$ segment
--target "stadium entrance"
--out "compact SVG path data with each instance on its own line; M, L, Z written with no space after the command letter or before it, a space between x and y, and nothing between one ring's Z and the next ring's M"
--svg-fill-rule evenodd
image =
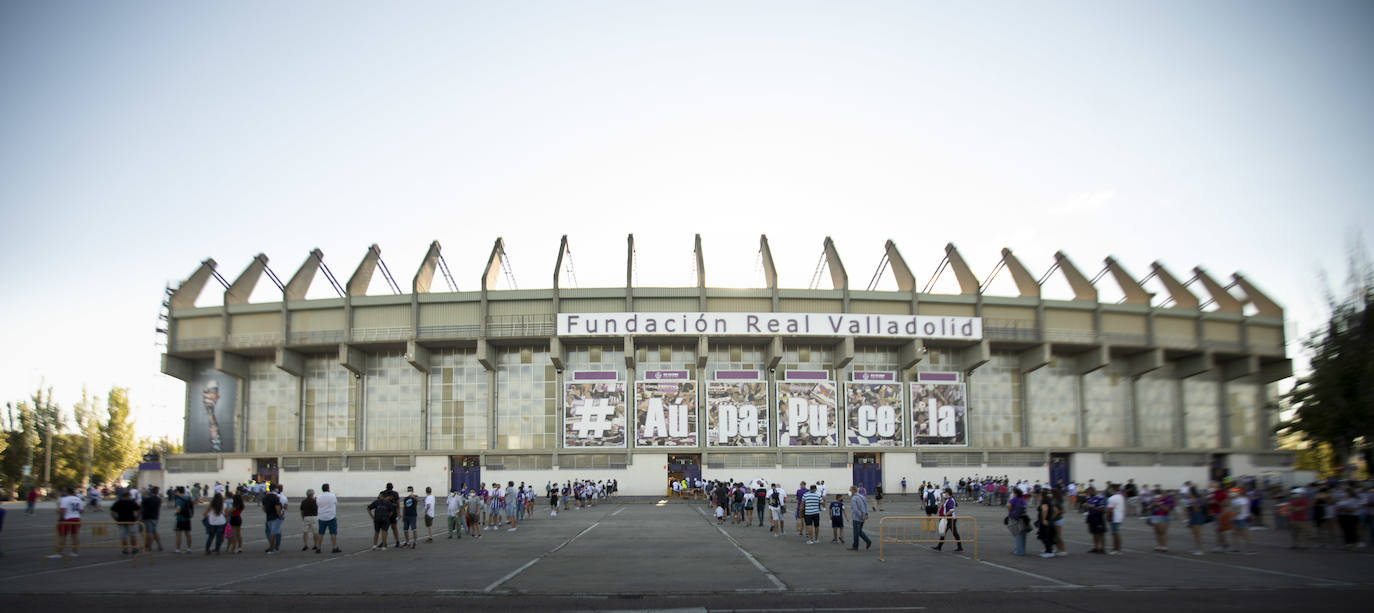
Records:
M853 483L864 488L864 491L870 494L875 494L877 485L882 482L881 454L875 453L855 453L853 461Z
M481 485L480 468L480 456L450 456L451 491L461 491L465 488L470 489L480 489Z
M669 482L681 480L685 478L689 479L689 484L694 484L696 480L701 478L701 454L673 454L668 457L667 469Z
M1057 486L1066 487L1069 482L1071 477L1070 468L1070 459L1072 454L1068 453L1052 453L1050 458L1049 471L1049 482L1051 486Z
M258 483L279 483L279 478L278 458L257 458L254 462L255 465L254 478Z

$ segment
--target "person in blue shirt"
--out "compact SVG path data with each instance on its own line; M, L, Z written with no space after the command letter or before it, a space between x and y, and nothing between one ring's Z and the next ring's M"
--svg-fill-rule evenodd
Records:
M833 534L832 543L842 543L844 540L844 514L845 506L842 500L842 495L836 494L833 501L829 504L829 512Z

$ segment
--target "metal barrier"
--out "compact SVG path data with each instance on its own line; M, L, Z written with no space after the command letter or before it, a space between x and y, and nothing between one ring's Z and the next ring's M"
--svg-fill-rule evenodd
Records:
M939 520L959 520L962 539L946 539L945 542L960 546L965 543L971 543L973 547L972 552L973 559L979 559L978 544L978 527L976 518L964 516L943 517L931 516L891 516L882 518L879 522L879 549L878 560L885 561L883 552L885 543L906 543L910 544L925 543L935 544L940 542ZM972 538L967 538L968 528L972 529Z
M68 550L70 538L60 534L64 526L75 526L77 531L75 536L78 544L75 548L79 550L98 549L126 549L120 535L120 527L125 526L132 527L136 553L129 558L135 568L140 557L147 557L150 564L154 563L153 553L144 551L145 535L145 526L140 522L116 522L112 521L94 522L82 521L74 524L58 523L54 528L54 552L59 552L59 548ZM50 553L44 553L43 566L46 565ZM70 558L65 555L60 559L65 565Z

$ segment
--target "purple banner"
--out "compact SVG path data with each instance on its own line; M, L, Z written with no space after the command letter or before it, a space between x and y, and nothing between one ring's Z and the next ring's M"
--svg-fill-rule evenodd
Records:
M896 381L896 373L891 371L857 371L852 374L852 380L857 382L862 381L871 381L892 382Z
M959 373L945 372L923 372L918 374L918 382L958 382L960 379Z
M825 381L829 379L829 372L822 370L789 370L784 372L784 380L791 381Z
M643 380L685 381L689 379L689 373L685 370L652 370L643 372Z
M614 381L619 379L619 374L613 371L574 371L572 378L575 381Z
M758 371L752 370L715 370L715 379L720 380L758 380L762 377Z

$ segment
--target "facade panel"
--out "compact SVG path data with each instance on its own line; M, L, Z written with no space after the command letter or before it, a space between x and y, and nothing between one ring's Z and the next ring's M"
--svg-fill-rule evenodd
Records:
M1083 376L1085 415L1086 445L1095 448L1129 447L1132 439L1130 412L1130 385L1123 370L1118 365L1095 371Z
M1192 449L1217 448L1220 444L1219 433L1219 410L1218 385L1217 380L1200 376L1183 380L1185 447Z
M365 359L366 367L364 404L365 450L414 450L424 448L423 433L421 391L421 373L408 363L400 353L368 354Z
M1079 404L1079 391L1077 383L1077 375L1073 369L1053 363L1027 375L1029 432L1031 445L1039 447L1074 447L1078 445L1077 408Z
M332 357L308 357L306 361L306 372L303 381L303 439L305 451L347 451L357 449L356 441L358 413L358 387L356 378Z
M431 353L427 401L428 415L429 449L470 452L488 449L488 373L479 363L472 349L451 349Z
M249 377L246 409L247 437L246 451L251 453L274 452L293 452L298 450L298 429L299 407L298 378L276 367L273 360L253 360L249 365Z
M971 447L1010 448L1020 447L1022 443L1022 428L1021 413L1022 399L1019 360L1015 354L995 353L988 362L968 376L968 387L970 396L968 414Z
M1140 446L1147 448L1170 448L1175 446L1175 431L1177 426L1179 389L1180 381L1175 378L1161 374L1150 373L1140 377L1136 382L1137 395L1139 399L1138 418L1140 433Z
M560 432L558 377L549 359L548 349L539 347L501 347L497 354L497 380L496 403L494 414L496 441L495 448L503 450L556 449ZM620 363L623 369L623 358Z

